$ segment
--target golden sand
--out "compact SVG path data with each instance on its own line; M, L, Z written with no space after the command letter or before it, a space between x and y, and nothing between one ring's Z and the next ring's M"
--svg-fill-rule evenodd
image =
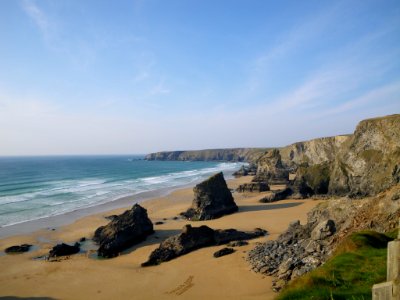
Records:
M103 216L120 213L125 209L120 209L105 213L85 217L69 225L58 228L54 231L41 230L28 235L11 237L0 240L0 250L12 245L27 243L39 246L36 250L24 254L0 256L0 296L37 297L46 297L56 299L234 299L273 299L275 294L271 289L271 278L253 272L245 259L247 251L253 248L256 243L275 238L286 229L290 222L298 219L304 224L307 212L319 202L314 200L286 200L268 204L259 203L258 200L263 197L263 193L245 194L233 193L235 201L239 207L239 212L215 220L198 222L192 222L172 219L190 206L193 196L192 187L172 192L169 196L148 200L140 204L147 209L151 222L164 221L163 225L155 225L155 233L145 241L116 258L104 260L90 258L83 254L78 254L59 262L49 262L42 260L34 260L33 257L46 254L57 242L73 243L83 237L92 237L94 229L109 222ZM165 237L179 233L182 227L190 222L195 227L204 224L215 229L234 228L240 230L251 230L257 227L265 229L269 232L269 236L250 241L249 245L237 248L233 254L218 258L213 258L213 253L224 246L218 246L203 248L158 266L143 268L140 265ZM235 188L238 184L249 181L249 176L228 181L229 188Z

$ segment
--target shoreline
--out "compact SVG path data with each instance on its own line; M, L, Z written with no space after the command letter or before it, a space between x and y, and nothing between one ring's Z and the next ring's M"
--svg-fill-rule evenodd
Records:
M35 248L26 253L15 255L0 255L0 263L4 269L0 275L0 296L37 297L48 297L52 299L109 299L113 297L120 299L132 299L133 295L141 299L171 299L181 295L185 298L200 299L207 297L213 299L272 299L277 295L271 290L272 278L251 271L250 266L245 259L247 251L251 250L259 242L263 242L267 239L274 239L285 230L290 222L298 218L304 224L308 211L321 201L315 200L283 200L278 202L262 204L257 201L266 193L241 194L236 192L232 194L239 208L238 212L218 219L193 222L181 219L175 220L174 217L189 207L193 198L193 184L189 187L177 189L165 196L142 201L141 205L146 208L152 222L163 221L162 225L155 225L155 233L143 242L129 249L116 258L102 260L89 258L87 253L77 254L59 262L51 262L33 259L38 256L45 255L57 243L63 242L71 244L82 237L91 238L96 228L109 222L104 216L122 213L127 207L119 208L83 217L70 224L59 227L55 230L41 229L25 235L16 235L0 239L0 251L8 246L25 243L33 244ZM140 266L161 241L170 236L179 233L185 224L196 226L206 225L214 229L223 229L234 228L240 230L252 230L257 227L268 230L268 236L248 241L249 245L236 248L233 254L217 259L211 255L224 246L213 246L200 249L157 266L144 268ZM250 176L227 180L228 188L235 188L242 183L250 181Z
M136 203L141 203L156 198L164 197L172 193L177 190L193 187L204 179L199 179L192 182L181 185L162 188L121 197L111 201L87 207L81 208L68 212L56 215L43 217L38 219L30 220L15 224L0 227L0 239L4 239L4 238L32 233L39 230L57 228L57 227L69 225L82 218L123 208L127 208ZM222 171L227 182L230 180L234 179L233 174L236 170L228 170L226 171Z

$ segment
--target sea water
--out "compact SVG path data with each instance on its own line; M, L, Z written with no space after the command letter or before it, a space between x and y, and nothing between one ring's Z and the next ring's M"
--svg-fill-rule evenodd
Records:
M241 163L201 162L161 161L145 161L142 156L73 156L65 157L56 156L52 157L0 157L0 227L4 227L25 222L62 214L110 202L126 196L136 195L141 193L163 189L171 189L197 182L219 171L224 171L225 176L229 176L232 172L240 167Z

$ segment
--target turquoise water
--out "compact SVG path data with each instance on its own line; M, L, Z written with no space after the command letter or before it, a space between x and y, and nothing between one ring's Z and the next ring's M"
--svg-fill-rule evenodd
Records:
M144 161L141 156L72 156L70 157L0 157L0 227L3 227L24 222L67 213L73 211L106 203L124 197L161 189L178 187L199 181L219 171L223 171L226 175L239 168L241 163L199 162L153 161Z

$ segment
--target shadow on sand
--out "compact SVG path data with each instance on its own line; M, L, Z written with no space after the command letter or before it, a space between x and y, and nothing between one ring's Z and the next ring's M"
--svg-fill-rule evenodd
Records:
M281 209L295 207L300 205L304 203L305 202L297 201L296 202L277 204L271 204L265 203L267 204L262 204L251 206L239 206L239 213L244 212L258 211L267 210Z

